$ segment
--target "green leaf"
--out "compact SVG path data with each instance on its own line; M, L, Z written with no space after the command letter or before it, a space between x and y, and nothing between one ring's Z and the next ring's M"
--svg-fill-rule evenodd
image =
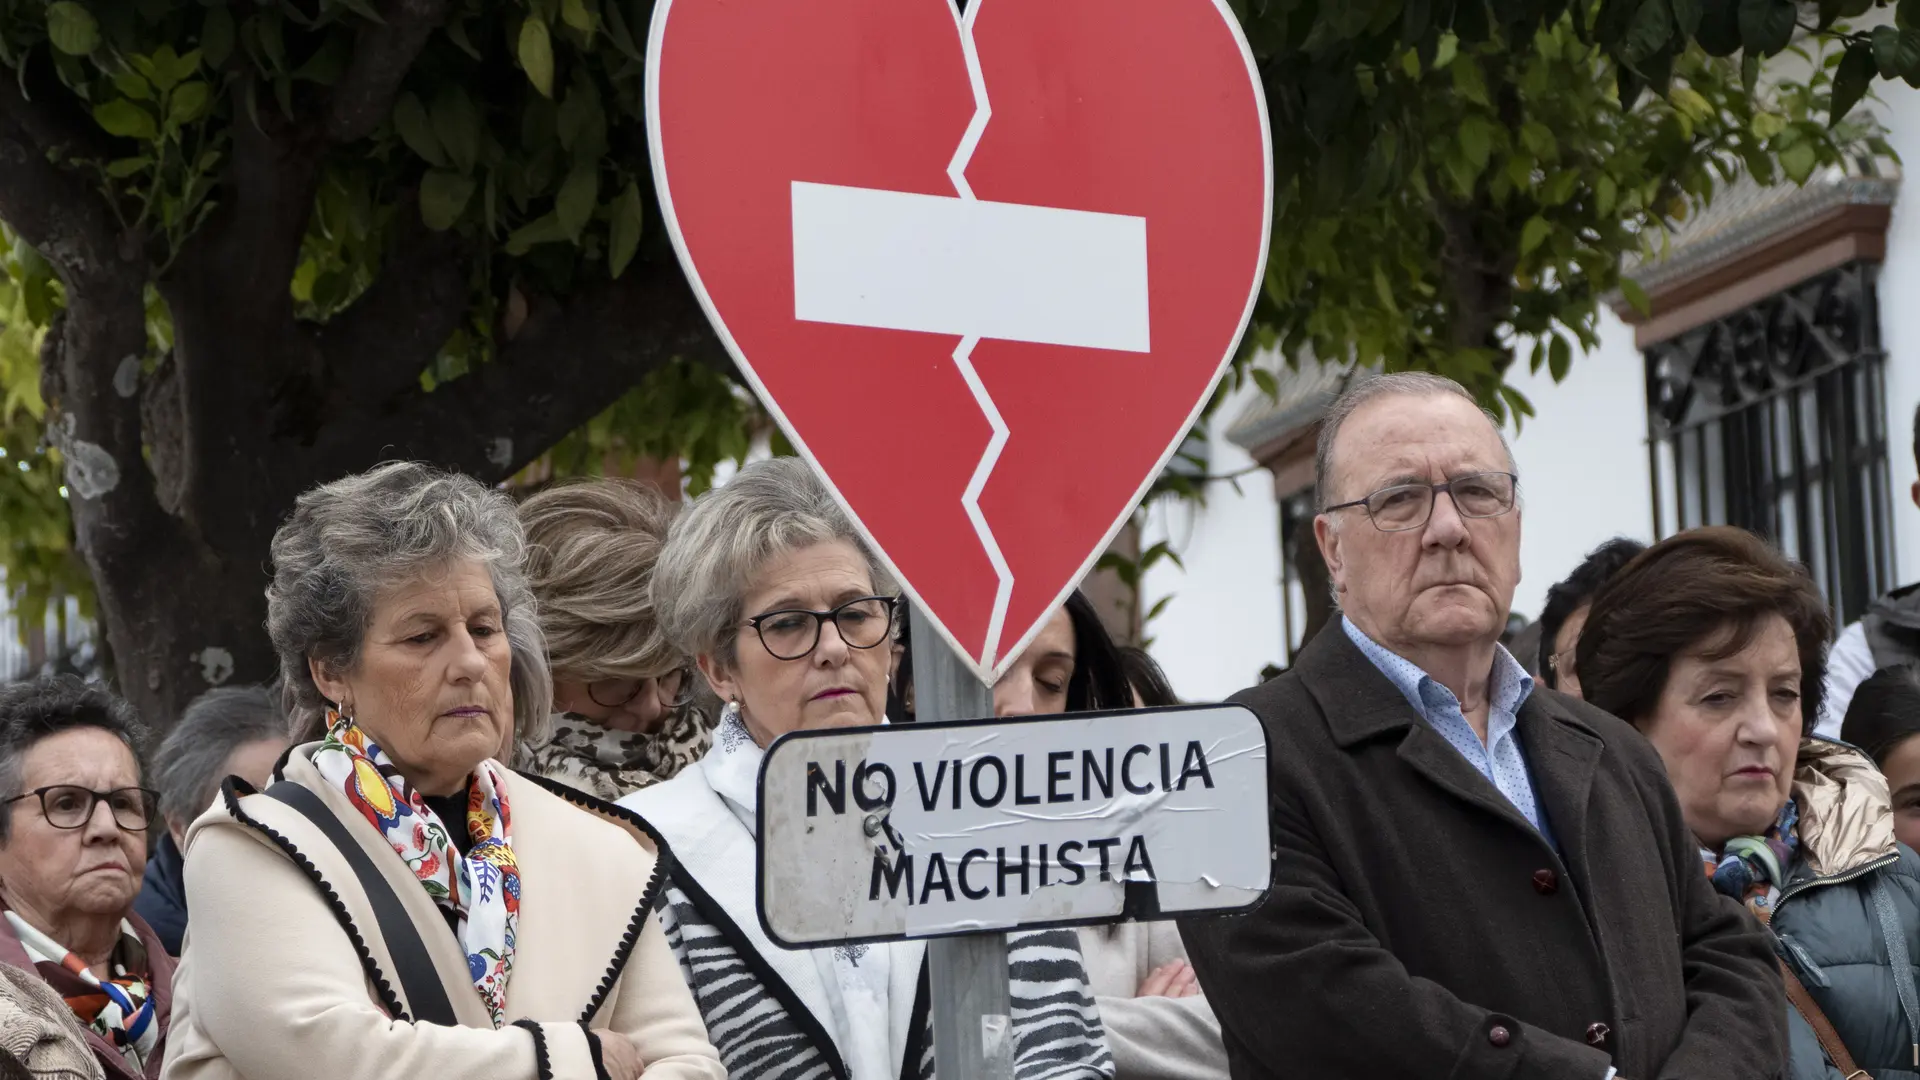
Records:
M1572 359L1570 342L1562 335L1556 332L1552 337L1549 349L1548 368L1550 376L1556 383L1564 381L1570 369Z
M1400 312L1391 284L1382 265L1375 263L1372 270L1372 280L1376 295L1383 309L1393 315L1398 316Z
M1740 34L1744 50L1750 55L1771 56L1785 49L1791 41L1795 25L1797 9L1793 0L1740 0L1739 17Z
M479 112L470 98L458 84L450 83L435 99L431 112L431 126L440 146L444 148L454 167L464 173L472 170L478 159L482 134L482 122Z
M1783 172L1797 185L1805 184L1817 163L1817 151L1814 143L1803 141L1795 144L1780 152L1779 161Z
M1741 74L1743 91L1748 97L1752 97L1756 90L1762 56L1755 52L1748 51L1744 53L1742 60Z
M95 120L104 130L113 135L151 141L158 137L158 128L151 113L136 103L123 99L114 99L94 107L93 113Z
M562 0L561 9L561 19L567 26L590 35L595 28L595 18L582 0Z
M1650 317L1651 313L1650 301L1643 288L1633 278L1622 276L1619 282L1620 291L1630 307L1644 319Z
M1259 389L1270 398L1277 398L1279 394L1279 383L1276 375L1264 367L1250 367L1250 374Z
M1493 122L1478 113L1470 113L1461 121L1458 136L1459 145L1475 178L1484 170L1491 156L1494 135Z
M514 231L505 242L504 248L507 253L516 257L524 255L536 245L569 240L569 236L561 227L555 214L550 213L535 220Z
M534 86L545 97L552 97L554 62L550 33L546 24L539 17L530 17L523 23L518 40L517 53L520 63Z
M145 154L140 156L118 159L108 165L106 171L109 176L116 179L124 179L137 174L151 166L153 159Z
M1703 0L1671 0L1670 6L1674 22L1682 37L1690 40L1698 31L1704 15L1705 7Z
M1623 57L1635 64L1652 56L1665 46L1672 34L1673 19L1666 0L1641 0L1629 29L1622 51Z
M171 45L162 45L146 59L145 65L140 65L141 57L134 57L136 65L141 67L147 77L159 91L164 92L169 90L180 81L181 76L176 71L178 57Z
M612 216L610 224L609 270L612 277L619 278L637 250L642 231L644 210L642 200L636 183L631 180L612 205Z
M1788 121L1782 114L1770 111L1756 111L1749 123L1749 129L1755 138L1764 141L1769 140L1780 134L1787 127Z
M1871 38L1873 55L1881 75L1888 78L1900 77L1911 82L1920 71L1920 29L1898 29L1888 26L1881 26L1874 29Z
M1864 42L1856 42L1848 46L1834 77L1829 125L1837 123L1867 94L1875 66L1871 45Z
M411 93L403 93L395 102L393 117L396 130L406 145L417 155L435 167L445 167L449 161L439 142L425 106Z
M48 39L55 49L70 56L88 56L100 45L99 26L93 15L81 4L72 0L61 0L48 6L46 14Z
M427 171L421 181L419 193L420 210L423 222L433 231L444 231L454 224L466 208L476 187L476 182L469 176L441 169Z
M170 96L168 106L168 124L174 127L182 127L198 119L206 110L211 99L211 88L205 81L194 80L177 86Z
M139 101L149 101L153 99L153 91L148 81L136 71L126 70L114 76L112 85L125 97Z
M1611 215L1614 209L1618 193L1618 185L1611 175L1601 174L1595 182L1595 208L1600 215L1604 217Z
M576 167L564 181L556 199L555 215L567 239L577 242L596 205L599 180L597 162L590 162Z
M1530 254L1535 250L1547 239L1551 232L1551 226L1543 217L1536 215L1528 220L1523 227L1521 236L1520 253L1522 257Z
M235 27L232 15L227 6L221 4L209 8L201 29L200 50L206 63L216 69L224 66L233 49L235 38Z

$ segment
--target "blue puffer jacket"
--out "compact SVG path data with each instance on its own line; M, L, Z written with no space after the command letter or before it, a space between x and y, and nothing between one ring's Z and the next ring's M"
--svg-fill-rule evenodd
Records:
M1920 1080L1920 1003L1915 988L1920 975L1920 856L1895 840L1887 783L1864 754L1847 745L1825 740L1808 740L1801 748L1793 789L1799 812L1800 845L1770 922L1782 954L1800 977L1854 1059L1875 1080ZM1844 1080L1818 1043L1811 1027L1790 1005L1790 1077L1794 1080Z

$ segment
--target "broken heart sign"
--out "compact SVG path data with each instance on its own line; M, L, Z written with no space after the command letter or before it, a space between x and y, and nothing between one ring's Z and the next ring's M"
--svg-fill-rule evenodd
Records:
M1239 343L1266 263L1273 173L1262 85L1226 0L974 0L964 17L946 0L658 0L649 42L647 106L657 193L682 266L734 361L939 631L988 683L1016 657L1111 541L1197 416Z

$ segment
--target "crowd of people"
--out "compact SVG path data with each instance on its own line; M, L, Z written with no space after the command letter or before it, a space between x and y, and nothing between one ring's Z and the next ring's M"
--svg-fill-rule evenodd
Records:
M770 743L790 731L914 720L910 627L897 584L809 466L791 457L754 463L684 507L644 484L610 479L556 485L523 498L418 464L392 463L306 492L273 539L267 629L281 666L275 686L220 688L193 702L149 756L148 725L108 689L63 676L0 686L0 1076L200 1080L459 1075L542 1080L891 1080L935 1074L926 945L915 941L790 950L771 943L755 910L759 766ZM1500 1077L1585 1080L1920 1080L1920 588L1897 591L1835 637L1828 606L1804 569L1752 534L1724 527L1604 545L1549 592L1536 656L1501 647L1518 573L1524 498L1501 431L1457 383L1403 373L1356 382L1321 424L1315 528L1340 610L1289 670L1237 696L1268 728L1272 890L1246 915L1010 933L1007 954L1012 1058L1018 1080ZM1176 704L1173 689L1145 651L1115 644L1086 596L1074 593L993 688L998 717Z

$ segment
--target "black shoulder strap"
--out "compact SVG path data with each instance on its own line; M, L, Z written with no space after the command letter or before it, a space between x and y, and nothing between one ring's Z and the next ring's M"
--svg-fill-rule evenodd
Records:
M283 780L268 786L264 794L294 809L312 822L340 852L358 879L374 913L382 940L393 962L404 997L416 1020L450 1027L459 1026L448 997L419 932L390 885L346 827L315 793L295 782Z

